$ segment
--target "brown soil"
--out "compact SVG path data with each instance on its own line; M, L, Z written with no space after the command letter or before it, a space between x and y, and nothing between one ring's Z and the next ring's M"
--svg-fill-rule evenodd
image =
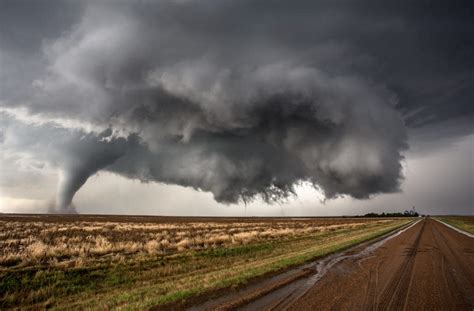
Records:
M447 310L474 310L474 240L432 219L426 219L386 243L367 256L343 260L328 271L324 277L287 309L292 310Z

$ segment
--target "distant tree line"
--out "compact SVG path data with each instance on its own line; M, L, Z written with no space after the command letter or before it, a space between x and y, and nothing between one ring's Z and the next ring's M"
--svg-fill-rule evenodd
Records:
M415 211L411 210L406 210L402 213L400 212L390 213L386 213L384 212L380 214L376 213L368 213L362 216L363 217L418 217L419 215L419 213Z

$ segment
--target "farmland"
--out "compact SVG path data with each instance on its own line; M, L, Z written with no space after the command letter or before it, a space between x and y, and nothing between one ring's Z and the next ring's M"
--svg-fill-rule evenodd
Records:
M0 308L39 308L50 307L58 309L111 308L134 308L141 309L173 303L180 303L197 296L211 295L218 290L230 290L262 276L271 274L384 234L408 223L410 219L395 218L383 219L359 218L301 218L297 219L269 218L184 218L109 216L27 216L3 215L0 219Z

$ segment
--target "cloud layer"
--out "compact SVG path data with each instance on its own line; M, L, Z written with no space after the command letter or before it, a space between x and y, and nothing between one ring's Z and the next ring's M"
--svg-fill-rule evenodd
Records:
M82 4L78 14L65 23L63 32L47 36L36 47L8 45L1 46L3 62L15 58L19 51L39 57L31 66L31 76L0 76L1 80L24 89L9 88L2 92L2 145L5 150L30 155L62 170L57 202L60 212L72 212L72 197L93 173L106 170L134 179L180 185L211 192L217 201L231 203L261 197L268 202L277 201L293 193L294 185L308 180L330 199L343 194L362 199L375 194L398 191L401 180L401 162L407 139L405 123L422 124L438 118L436 106L426 115L421 114L424 109L405 101L397 91L404 86L396 78L402 71L393 71L393 77L380 79L380 72L373 69L381 64L376 54L382 49L370 42L373 50L369 53L353 39L359 34L362 42L375 34L402 31L407 23L401 18L380 15L371 26L361 23L361 13L348 4L340 10L325 4L321 11L309 4L297 5L288 12L286 6L276 5L270 9L257 2L178 1L173 2L129 4ZM27 109L27 117L20 119L16 113L20 107Z

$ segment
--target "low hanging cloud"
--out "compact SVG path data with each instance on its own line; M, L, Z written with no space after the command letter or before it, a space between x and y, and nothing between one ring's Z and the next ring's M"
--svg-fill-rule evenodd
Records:
M366 198L372 194L396 191L399 185L401 152L406 147L403 121L394 109L391 94L356 78L329 78L315 69L288 65L268 65L248 72L220 71L207 64L181 64L178 69L160 72L159 78L153 79L149 87L159 92L149 91L148 105L138 105L127 121L140 127L140 136L143 141L107 169L132 178L184 185L212 192L217 201L236 202L241 198L246 200L261 194L266 201L277 200L292 193L294 185L301 181L310 181L330 198L344 193L357 198Z
M365 55L343 40L337 42L325 39L325 35L315 32L321 39L309 43L293 42L283 32L281 39L265 28L274 25L274 20L247 25L241 20L243 29L237 30L221 17L232 11L232 5L225 1L214 8L222 14L213 14L209 3L175 2L157 4L145 3L133 5L86 5L77 22L58 37L43 41L42 52L45 69L32 79L31 88L23 98L3 99L3 105L13 109L24 106L31 118L20 119L12 113L3 112L3 148L29 154L62 169L56 206L60 212L72 212L72 197L92 174L104 170L142 181L175 184L210 192L218 202L233 203L261 197L268 202L278 201L292 194L296 184L309 181L329 198L345 195L361 199L377 194L399 191L401 179L401 162L407 146L407 136L398 96L385 84L355 70L350 62L370 62ZM320 25L337 34L339 17ZM44 123L33 122L33 116L44 118ZM385 27L401 27L393 21Z

